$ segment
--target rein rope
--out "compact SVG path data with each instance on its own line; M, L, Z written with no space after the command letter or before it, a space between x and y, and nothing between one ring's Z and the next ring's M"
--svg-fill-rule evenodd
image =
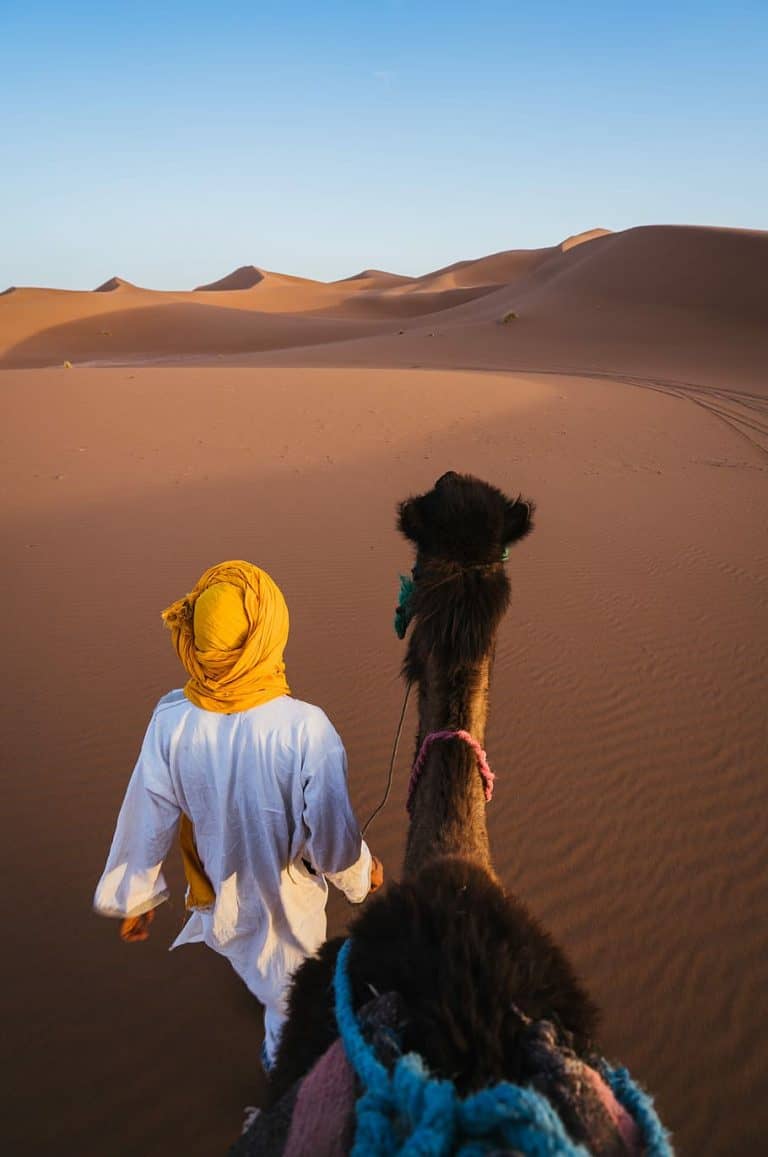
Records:
M412 769L408 787L407 810L411 814L413 794L424 764L429 746L436 740L459 738L468 743L475 751L479 769L484 781L486 803L492 799L495 776L488 763L486 753L469 732L463 730L449 731L430 732L425 738ZM393 782L394 769L412 685L410 679L407 684L390 760L385 791L381 800L362 827L361 832L364 837L373 821L385 807L389 799ZM412 600L415 592L414 570L411 577L401 575L398 601L393 625L398 638L403 639L413 616ZM455 571L431 586L430 591L458 577L466 570L488 569L490 564L479 564ZM506 547L500 561L505 561L509 555Z
M429 749L434 741L452 739L460 739L469 745L474 752L476 757L478 768L484 781L484 787L486 803L490 802L492 798L495 778L495 774L488 765L486 752L467 730L441 730L428 733L424 739L413 767L408 787L407 806L408 814L412 812L414 793L420 777L425 765Z
M392 786L395 763L404 722L408 701L413 683L409 681L407 686L390 760L386 789L382 799L365 823L361 830L363 837L372 822L383 809L388 801Z

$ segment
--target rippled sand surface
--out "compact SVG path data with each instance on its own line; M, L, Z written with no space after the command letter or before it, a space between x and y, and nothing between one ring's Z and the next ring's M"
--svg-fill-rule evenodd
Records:
M222 1154L239 1128L242 1107L259 1098L260 1013L226 963L197 945L167 955L183 915L178 864L171 866L176 896L160 912L147 945L122 945L114 923L91 915L90 905L123 791L154 701L181 678L158 613L215 560L245 556L268 568L284 589L293 617L287 669L295 695L323 705L347 742L354 802L364 819L380 797L402 694L398 673L403 651L391 628L399 572L411 566L409 547L394 531L395 504L450 469L471 472L537 501L536 531L509 558L514 599L501 631L492 685L488 753L498 779L488 818L497 868L567 948L604 1012L603 1048L651 1088L682 1154L746 1157L762 1151L768 1120L762 1089L768 960L765 660L768 629L768 459L764 451L766 388L744 342L684 365L684 344L597 344L591 365L561 333L530 368L500 370L459 368L499 363L507 326L481 332L422 333L354 342L252 357L250 363L11 369L0 372L3 413L4 648L5 992L12 996L3 1027L8 1050L9 1151L121 1157ZM409 714L392 801L370 831L372 845L396 878L405 841L404 793L415 718ZM343 928L350 910L332 902L331 931Z

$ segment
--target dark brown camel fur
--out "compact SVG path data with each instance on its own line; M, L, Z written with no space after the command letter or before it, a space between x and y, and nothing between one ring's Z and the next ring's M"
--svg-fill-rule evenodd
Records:
M525 1076L521 1042L526 1017L552 1021L567 1032L578 1055L591 1056L597 1013L564 955L519 899L505 892L491 867L483 786L473 751L459 739L433 743L415 791L402 880L372 899L351 927L350 975L357 1008L375 993L397 991L408 1013L401 1048L418 1052L434 1074L453 1079L462 1095L502 1080L521 1081ZM510 585L503 559L505 549L531 532L532 503L508 498L498 489L472 477L448 473L427 493L400 504L398 528L417 548L412 601L413 626L404 664L404 677L419 687L418 747L430 731L465 729L484 744L489 680L496 634L510 599ZM289 1013L271 1083L273 1104L314 1064L336 1037L331 978L341 939L330 941L298 970L290 994Z

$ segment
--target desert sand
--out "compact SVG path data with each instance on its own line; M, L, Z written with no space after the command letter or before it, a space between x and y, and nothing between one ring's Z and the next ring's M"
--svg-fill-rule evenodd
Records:
M502 252L411 278L373 269L328 285L245 266L192 292L154 292L111 277L95 292L16 287L0 296L6 678L3 698L6 1046L6 1151L85 1157L207 1157L224 1152L260 1091L260 1013L226 962L200 946L166 952L184 916L179 865L172 856L173 903L161 907L147 944L127 945L89 909L123 792L156 698L184 680L158 615L212 563L227 557L250 557L272 573L284 590L293 618L287 672L295 695L323 705L348 746L352 796L362 821L380 798L402 695L398 672L404 649L391 628L399 574L412 565L409 547L394 531L395 504L450 469L470 472L537 501L537 529L509 558L514 597L501 633L492 686L487 750L498 781L488 820L497 869L565 946L604 1012L603 1049L651 1089L681 1154L739 1157L762 1152L768 1127L764 1082L768 948L765 661L768 638L768 233L660 225L613 234L596 229L543 250ZM404 847L404 800L414 721L409 712L392 799L368 835L395 878ZM342 931L352 911L334 899L329 932Z

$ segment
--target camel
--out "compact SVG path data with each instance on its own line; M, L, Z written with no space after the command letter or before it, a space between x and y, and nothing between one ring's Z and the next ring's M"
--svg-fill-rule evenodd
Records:
M341 938L330 941L296 973L289 998L289 1013L271 1080L270 1106L231 1152L244 1157L270 1152L333 1154L401 1151L392 1141L381 1143L381 1131L396 1127L379 1118L376 1144L362 1141L360 1109L355 1140L354 1096L361 1094L359 1075L346 1116L329 1141L322 1136L329 1115L328 1090L339 1082L314 1077L314 1096L324 1102L309 1132L294 1124L284 1150L278 1122L298 1113L303 1078L310 1082L329 1056L343 1057L339 1040L341 983L346 984L353 1019L360 1014L364 1037L393 1070L399 1056L417 1055L416 1067L463 1099L503 1084L539 1089L564 1133L563 1147L530 1149L489 1142L488 1152L593 1152L618 1157L631 1153L666 1153L666 1137L647 1100L637 1112L647 1127L643 1136L636 1120L606 1089L595 1094L601 1062L595 1043L599 1013L564 954L519 898L505 891L493 868L486 822L486 804L493 780L484 757L489 688L497 631L510 601L510 582L505 564L509 549L532 531L533 504L468 475L448 472L428 492L399 504L398 530L417 547L415 565L398 611L402 630L411 630L403 667L405 682L418 688L418 721L414 766L409 793L409 821L402 878L371 899L351 925L343 962L346 979L339 980ZM454 1148L416 1148L412 1152L454 1152ZM346 1095L350 1099L350 1071L347 1064ZM400 1115L394 1123L409 1133Z

